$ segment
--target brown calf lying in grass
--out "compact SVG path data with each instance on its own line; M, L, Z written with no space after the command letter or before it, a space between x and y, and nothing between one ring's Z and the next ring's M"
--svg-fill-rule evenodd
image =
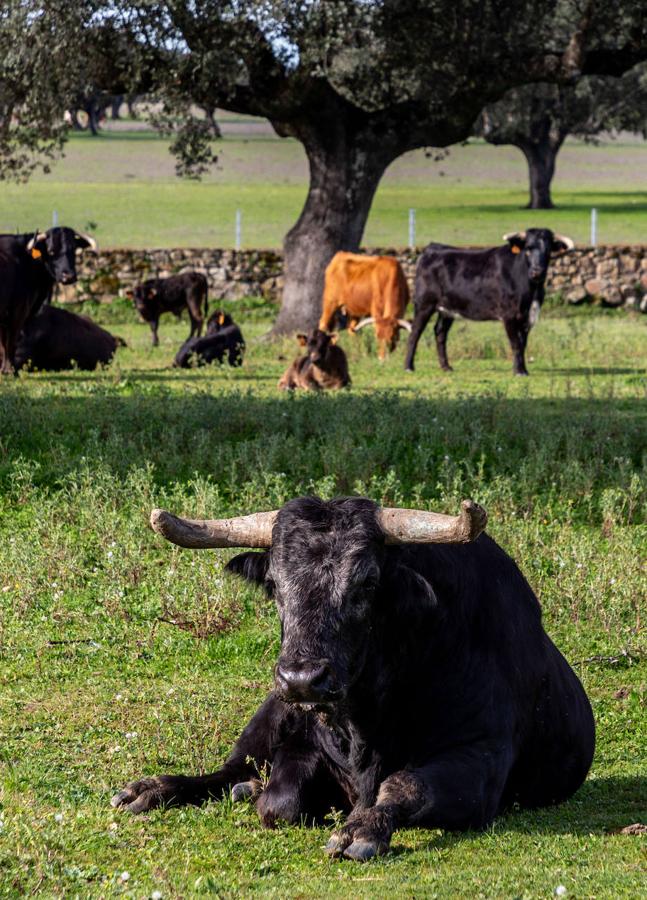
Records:
M296 336L300 345L307 348L306 355L298 358L291 364L278 383L278 387L285 390L302 389L315 390L343 388L350 385L351 381L348 371L347 359L343 350L336 345L337 335L330 335L316 328L309 336L301 334Z

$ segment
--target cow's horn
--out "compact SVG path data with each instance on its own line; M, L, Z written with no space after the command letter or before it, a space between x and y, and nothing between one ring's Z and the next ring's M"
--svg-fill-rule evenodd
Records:
M457 517L426 511L395 508L380 508L377 514L378 521L388 544L419 543L466 543L475 540L485 528L487 521L487 513L480 505L471 500L463 500L461 512Z
M566 236L554 232L554 238L564 244L566 249L565 252L571 251L575 248L575 244L573 240Z
M29 241L26 248L27 252L31 252L35 245L37 243L43 240L47 237L46 233L38 232Z
M399 327L408 331L409 332L411 332L412 328L411 323L404 319L397 319Z
M162 509L154 509L151 514L150 521L152 528L168 540L182 547L198 549L234 547L268 548L272 543L272 530L278 511L262 512L228 519L206 520L194 520L177 517Z
M97 252L98 250L98 245L95 239L91 236L87 234L83 233L77 233L79 237L83 238L87 242L89 247L92 251Z
M366 326L375 322L374 317L370 316L364 318L360 320L356 326L355 325L354 331L357 331Z
M517 238L521 240L525 240L526 236L526 231L519 231L515 232L507 233L502 236L503 241L507 242L514 238Z

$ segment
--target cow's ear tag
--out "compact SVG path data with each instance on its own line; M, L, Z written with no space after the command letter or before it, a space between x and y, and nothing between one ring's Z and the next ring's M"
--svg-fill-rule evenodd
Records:
M225 317L224 313L221 313L218 319L218 323L221 325L223 325L225 321Z
M34 247L31 250L31 255L33 259L38 259L42 257L42 255L41 251Z
M521 248L519 246L515 245L511 245L511 250L513 254L518 254L521 252Z

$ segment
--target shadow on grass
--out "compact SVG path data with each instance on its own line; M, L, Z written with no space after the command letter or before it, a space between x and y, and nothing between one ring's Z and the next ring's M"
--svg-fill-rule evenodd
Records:
M580 367L564 368L538 367L534 366L532 370L538 373L558 375L575 376L602 376L625 375L643 375L647 374L647 369L643 368L600 367Z
M508 834L526 834L532 836L559 835L603 835L616 836L620 830L628 825L644 820L647 807L647 776L611 776L588 780L570 800L558 806L530 810L510 811L497 818L489 830L494 836L504 836ZM413 849L398 846L396 832L393 850L394 855L407 855L413 852L447 849L461 843L477 839L482 833L477 831L455 832L445 831L440 833L436 832L424 846Z
M614 486L626 487L624 466L640 471L647 417L645 401L627 398L508 398L501 396L429 399L393 391L363 395L352 393L259 396L245 387L218 392L218 381L204 381L205 390L183 394L155 385L159 375L151 373L151 386L145 391L94 381L86 395L33 396L16 390L1 397L0 485L26 461L31 461L35 484L60 485L66 476L90 465L123 478L130 471L150 467L152 480L159 486L206 476L221 486L225 496L235 496L245 482L280 484L277 497L306 491L323 478L337 494L354 492L358 483L386 496L416 487L425 497L454 482L478 496L483 485L502 476L523 497L556 492L579 498L581 493Z

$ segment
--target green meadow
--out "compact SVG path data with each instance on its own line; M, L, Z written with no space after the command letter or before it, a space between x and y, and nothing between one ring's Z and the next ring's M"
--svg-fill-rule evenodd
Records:
M86 309L129 343L109 368L95 373L26 374L0 381L0 897L201 897L551 897L560 885L571 898L635 898L645 893L645 838L619 831L647 818L645 617L647 526L647 319L627 311L549 307L529 339L529 378L513 378L505 334L499 325L456 323L448 341L453 374L438 370L429 330L421 343L416 373L404 374L402 347L380 365L371 334L342 335L353 380L352 389L328 395L286 395L275 389L280 374L298 349L295 341L264 342L274 311L255 301L231 305L249 345L242 369L173 370L172 358L189 325L162 319L160 348L151 349L149 332L125 303ZM328 860L322 852L329 828L282 827L266 832L249 805L226 802L132 818L109 807L110 795L140 774L208 771L218 765L269 688L280 639L276 612L262 594L222 572L231 551L184 551L165 543L146 525L152 506L196 516L221 516L272 508L309 491L326 497L357 492L383 503L455 512L462 497L471 496L489 509L489 533L517 560L541 601L546 627L582 679L594 706L599 738L592 772L582 789L562 807L505 814L483 833L401 830L394 835L392 853L366 865ZM127 205L139 189L151 202L147 224L120 210L109 182L70 183L60 211L81 228L91 215L108 243L176 243L183 222L195 221L186 242L207 242L209 199L223 193L215 183L173 186L162 179L120 194ZM46 182L37 181L21 191L16 216L45 210ZM385 185L375 207L403 211L410 201L405 185ZM301 201L294 186L277 201L289 219ZM618 218L618 227L644 222L644 209ZM473 229L484 240L500 210ZM247 189L273 207L261 180ZM244 194L230 185L227 211ZM83 137L74 146L84 153L91 143ZM159 211L166 189L169 209Z
M213 145L219 156L218 166L200 182L176 179L167 141L136 122L119 123L95 138L87 134L72 134L63 159L53 165L50 175L37 175L26 185L0 184L0 232L48 227L56 210L60 221L81 230L92 229L101 245L143 247L226 246L234 245L236 209L241 210L243 247L278 247L300 213L307 191L307 162L302 147L294 140L279 138L261 121L224 116L222 140ZM572 236L579 243L589 242L591 207L597 207L599 243L647 243L647 149L645 142L623 135L596 145L567 141L558 159L554 189L555 211L530 211L522 209L527 201L527 170L522 154L514 148L498 148L476 141L452 148L448 157L436 162L421 150L404 155L388 169L377 192L364 237L365 246L391 247L407 245L409 208L416 209L416 244L423 245L432 239L461 245L497 243L503 232L541 225Z

